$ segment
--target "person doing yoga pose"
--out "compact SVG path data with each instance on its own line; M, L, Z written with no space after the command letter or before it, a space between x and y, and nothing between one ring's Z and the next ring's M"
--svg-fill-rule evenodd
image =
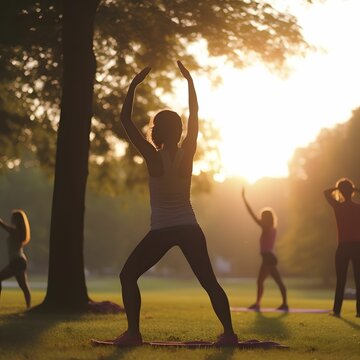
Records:
M277 309L279 310L288 311L287 296L286 286L284 285L277 267L277 259L273 252L276 236L276 218L274 212L271 208L266 208L261 211L261 216L259 217L255 214L248 202L245 195L245 187L242 190L242 196L246 207L249 213L256 223L261 227L260 246L260 253L262 257L262 263L259 270L257 281L257 295L256 302L248 308L250 309L260 311L260 304L264 289L264 282L268 275L270 274L275 281L279 288L282 296L282 304Z
M121 121L131 142L138 150L145 160L148 169L151 212L151 229L129 256L120 274L123 301L127 317L128 329L113 342L117 345L122 346L139 345L143 342L139 327L139 317L141 302L141 297L137 281L139 277L158 262L168 250L174 246L179 246L200 283L209 295L212 305L217 316L223 325L224 331L215 344L219 346L226 346L237 345L237 337L233 330L228 299L224 291L217 281L210 262L205 237L196 219L190 200L190 189L194 155L196 150L198 131L198 107L197 98L192 77L188 71L179 60L178 65L181 73L187 81L189 94L189 116L186 136L179 146L183 130L181 118L176 112L169 110L163 110L155 115L151 132L151 142L146 140L134 124L132 120L132 113L133 101L136 87L143 81L150 71L149 67L144 69L134 77L130 85L121 112Z
M30 241L30 229L27 217L24 211L19 209L17 209L12 211L11 224L8 224L1 219L0 220L0 225L4 230L8 232L7 244L8 246L9 264L0 271L0 296L2 287L1 282L15 275L15 277L20 287L24 294L27 308L30 308L31 304L31 296L27 280L27 275L26 271L27 267L27 259L23 251L23 247Z
M360 204L353 201L352 199L355 194L360 192L354 185L352 181L346 178L340 178L337 182L334 188L331 188L324 191L325 198L332 207L336 218L338 245L335 256L336 282L336 288L332 315L336 316L340 316L341 309L344 296L348 265L350 261L352 262L356 289L356 316L360 318Z

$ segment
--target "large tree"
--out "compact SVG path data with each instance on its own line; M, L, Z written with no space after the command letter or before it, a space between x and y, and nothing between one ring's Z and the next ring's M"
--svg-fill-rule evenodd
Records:
M86 185L88 173L89 141L92 113L93 86L96 69L96 62L93 50L93 38L95 14L100 0L63 0L63 7L63 77L60 121L57 133L57 146L50 235L50 251L48 285L46 297L44 303L45 307L72 309L80 309L87 305L89 300L85 283L83 254L85 198Z
M154 70L146 86L139 89L138 96L141 106L136 113L139 126L144 126L149 109L153 110L162 103L157 98L148 96L151 90L171 91L171 82L175 79L174 62L179 57L193 70L201 70L191 52L191 45L203 40L210 56L223 56L236 66L245 66L251 61L260 60L273 67L280 68L288 56L303 53L306 46L295 18L279 11L264 1L241 1L225 0L221 2L211 0L195 2L191 0L136 1L108 0L99 5L97 0L63 0L62 7L57 1L41 0L30 2L14 0L2 2L9 6L0 18L3 29L7 26L10 34L0 36L1 52L0 63L4 65L0 89L8 101L0 102L0 111L4 118L5 130L14 125L26 141L24 145L36 153L41 161L46 163L53 146L48 134L58 134L50 243L50 256L48 289L44 305L56 309L83 309L89 305L83 269L83 231L90 139L92 139L92 160L103 166L114 152L114 136L124 139L124 133L116 120L119 105L122 101L129 77L145 65L151 65ZM3 162L15 161L17 155L14 150ZM128 158L135 164L132 147L127 147ZM57 114L61 103L61 114L57 129ZM96 94L94 108L92 104L93 88ZM94 33L94 21L97 8L97 24ZM97 71L93 48L97 56ZM58 43L62 38L62 52ZM63 70L63 82L59 81ZM62 86L61 102L59 95Z

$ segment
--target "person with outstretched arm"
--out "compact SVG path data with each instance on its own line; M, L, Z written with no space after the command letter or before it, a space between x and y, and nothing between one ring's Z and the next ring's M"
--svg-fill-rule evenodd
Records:
M143 157L146 163L149 176L149 185L151 212L151 229L135 248L127 260L120 274L123 301L127 317L128 329L113 342L119 346L142 345L142 338L139 327L139 317L141 302L141 296L137 281L139 277L158 262L172 246L179 246L200 283L209 295L213 308L224 329L223 333L219 336L215 346L237 346L238 339L233 329L228 299L224 291L217 281L208 254L205 236L196 219L190 200L190 190L194 156L197 147L198 127L198 103L193 80L189 72L179 60L178 63L179 70L188 83L189 101L189 114L186 138L180 142L183 130L181 118L176 112L169 110L162 110L155 115L151 130L151 140L147 141L132 121L132 110L136 87L144 80L151 70L149 66L135 76L130 85L121 112L121 121L131 142L137 149Z
M12 211L11 220L10 225L1 219L0 220L0 225L8 234L7 241L9 260L9 264L0 271L0 296L2 288L1 282L14 276L16 279L24 295L27 308L30 308L31 304L31 296L27 278L27 259L23 250L24 246L27 245L30 240L30 226L25 212L19 208Z
M334 188L326 189L324 195L327 201L334 211L337 227L337 234L338 244L335 256L336 282L336 286L333 309L332 315L339 317L340 316L344 295L348 266L350 261L352 262L356 289L356 316L360 318L360 204L353 201L353 196L360 191L355 187L353 182L346 178L340 178L337 182Z
M250 309L260 311L260 305L264 290L264 281L269 275L274 279L280 290L282 298L282 304L276 309L284 311L288 311L287 295L287 291L277 267L278 261L273 251L275 243L277 230L276 227L276 216L273 209L267 208L262 209L260 217L256 215L247 200L245 193L245 189L243 186L242 193L242 197L247 210L257 225L259 225L261 229L260 244L260 252L262 260L257 279L257 295L256 302L248 308Z

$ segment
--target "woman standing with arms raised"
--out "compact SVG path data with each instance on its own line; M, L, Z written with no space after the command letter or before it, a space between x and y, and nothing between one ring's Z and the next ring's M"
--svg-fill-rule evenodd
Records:
M353 201L352 199L356 192L359 193L359 189L356 189L352 181L346 178L343 178L338 180L334 188L331 188L324 191L325 198L333 208L336 220L338 237L338 245L335 256L336 282L336 287L333 310L333 316L340 316L341 309L344 296L348 265L350 261L352 262L356 288L356 305L357 317L360 317L360 204Z
M198 131L198 106L196 94L192 78L188 70L178 60L178 66L182 74L188 83L189 99L189 116L186 136L180 147L179 145L183 129L180 116L175 112L168 110L159 111L154 118L151 134L151 142L147 141L133 123L132 118L133 101L136 87L145 79L151 69L146 68L136 75L130 85L121 113L121 121L132 143L138 150L145 160L149 175L149 185L151 209L151 230L137 246L127 260L120 274L123 300L128 322L128 330L115 340L115 344L120 346L141 345L142 339L139 328L139 317L141 302L141 297L137 281L140 276L158 262L168 250L174 246L179 246L191 267L195 275L208 294L215 312L224 327L224 333L219 338L215 345L222 346L237 345L237 337L233 331L228 300L225 293L217 281L211 265L207 249L205 237L197 221L190 202L190 189L194 155L196 150Z

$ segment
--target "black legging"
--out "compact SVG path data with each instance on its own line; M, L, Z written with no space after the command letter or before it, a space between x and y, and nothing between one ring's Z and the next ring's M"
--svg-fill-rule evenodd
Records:
M2 289L2 281L15 276L16 279L22 291L23 291L27 307L29 308L31 304L31 296L29 287L27 279L26 266L27 268L27 261L23 258L18 258L12 260L9 265L8 265L0 271L0 296Z
M136 247L127 260L120 274L123 301L128 321L128 331L131 333L139 333L139 317L141 302L140 292L137 283L139 277L159 261L168 250L174 246L179 246L199 281L208 294L215 312L224 327L224 333L229 334L233 333L228 299L224 291L217 281L210 262L207 249L205 237L200 227L196 225L183 226L150 231L140 243Z
M337 314L340 314L343 300L346 281L348 266L351 259L352 263L356 288L356 306L357 314L360 314L360 242L341 242L336 251L335 260L336 276L337 280L333 311Z
M280 274L277 268L276 264L267 264L263 262L260 267L257 280L257 295L256 304L260 304L263 295L264 289L264 282L266 278L267 278L269 274L274 280L278 286L281 293L282 299L282 304L287 304L287 291Z

